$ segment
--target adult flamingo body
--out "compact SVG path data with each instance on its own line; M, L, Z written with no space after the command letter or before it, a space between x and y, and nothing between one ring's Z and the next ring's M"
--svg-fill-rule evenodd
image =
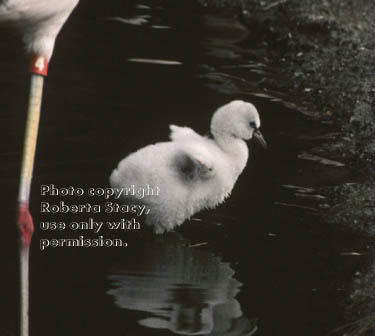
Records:
M56 37L60 30L79 0L0 0L0 22L5 22L14 26L21 34L28 54L34 58L43 57L48 62L52 55ZM41 68L39 63L36 68Z
M23 39L26 49L31 61L30 69L31 75L31 80L25 136L18 201L18 217L17 224L21 233L20 260L21 306L21 336L28 336L28 281L29 249L34 228L32 219L29 209L29 198L38 129L43 86L43 77L47 75L48 64L53 52L56 37L68 17L77 4L79 0L0 0L0 23L11 25L19 32Z

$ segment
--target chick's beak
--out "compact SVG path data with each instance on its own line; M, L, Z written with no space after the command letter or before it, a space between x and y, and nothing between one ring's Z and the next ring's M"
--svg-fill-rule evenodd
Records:
M253 134L256 140L260 143L262 147L266 149L267 148L267 144L261 133L259 129L255 129Z

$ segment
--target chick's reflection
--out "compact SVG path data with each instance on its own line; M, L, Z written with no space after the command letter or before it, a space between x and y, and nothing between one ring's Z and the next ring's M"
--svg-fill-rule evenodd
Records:
M229 264L225 263L208 251L189 247L186 241L168 240L158 240L143 248L141 255L131 259L138 261L116 266L109 278L114 288L107 293L114 296L116 307L151 313L152 317L141 319L138 323L143 326L156 329L168 329L176 334L185 335L251 335L256 331L256 327L249 322L242 314L241 308L235 297L239 290L241 283L233 278L234 273Z

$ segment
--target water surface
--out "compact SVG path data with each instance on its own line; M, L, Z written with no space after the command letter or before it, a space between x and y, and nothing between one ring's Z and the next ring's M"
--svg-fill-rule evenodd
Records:
M117 220L119 216L100 214L40 214L40 201L59 202L60 198L40 196L40 186L108 187L108 176L121 158L142 146L168 139L168 124L188 126L203 134L208 132L210 119L215 108L235 98L253 102L261 113L263 133L270 146L266 152L254 143L250 144L250 161L227 202L216 209L198 214L175 233L156 238L148 233L116 233L129 243L128 248L49 248L41 252L38 243L41 238L72 237L72 232L53 233L37 229L32 248L31 271L31 330L33 335L268 335L323 335L342 324L341 309L353 276L363 263L363 256L354 256L347 252L364 252L365 243L324 224L324 200L318 197L317 188L352 179L346 168L322 164L304 158L334 130L306 116L288 101L287 94L273 91L272 81L285 79L268 62L266 45L243 26L232 13L211 12L186 6L152 6L147 2L135 2L131 5L113 2L102 8L100 1L81 4L59 36L45 89L31 201L31 207L36 225L43 221L83 221L90 217L100 220ZM27 76L23 71L24 61L20 53L20 45L3 29L0 41L3 52L0 59L0 100L2 104L0 130L2 247L2 311L0 329L7 335L15 335L17 328L17 250L14 218L24 123L23 111L27 98ZM80 203L92 202L92 198L80 197ZM88 237L96 236L90 231L78 233ZM67 197L66 202L77 202L77 198ZM112 235L108 230L101 233L105 236Z

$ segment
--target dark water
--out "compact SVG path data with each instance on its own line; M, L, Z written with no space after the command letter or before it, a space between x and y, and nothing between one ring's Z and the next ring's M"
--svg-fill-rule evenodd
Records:
M230 199L217 209L199 214L176 232L157 238L146 232L117 232L111 235L129 242L128 248L48 248L40 252L39 239L98 235L88 231L58 233L36 230L31 256L31 335L156 335L167 334L200 335L324 335L341 325L343 306L353 275L363 264L362 256L347 255L348 252L363 252L366 243L325 225L322 220L324 200L304 197L300 194L315 195L315 191L301 188L315 188L352 179L345 168L324 165L297 157L321 143L322 136L335 131L306 117L290 105L285 93L272 91L272 81L284 79L268 65L265 41L260 41L229 13L212 13L188 7L142 3L109 2L104 9L101 0L81 4L59 36L45 89L31 201L31 208L37 228L41 221L84 221L91 217L97 220L110 221L122 217L114 214L40 214L40 202L103 203L103 199L85 197L49 197L40 195L40 186L52 184L59 187L108 187L108 176L121 158L143 145L168 139L168 124L187 125L202 133L208 132L210 119L215 108L233 99L243 99L253 102L261 113L262 129L270 148L266 151L250 143L251 156L248 166L240 178ZM18 326L18 283L16 231L14 223L15 201L17 192L28 85L24 59L20 54L20 46L9 32L1 30L0 85L1 112L0 116L1 200L1 290L0 333L15 336ZM99 233L108 238L112 233L105 230Z

